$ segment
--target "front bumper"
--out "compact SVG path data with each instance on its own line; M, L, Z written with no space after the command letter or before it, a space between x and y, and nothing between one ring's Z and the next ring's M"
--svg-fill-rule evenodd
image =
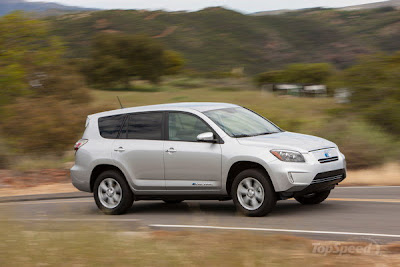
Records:
M344 169L338 169L340 170L331 171L317 174L314 178L310 185L305 188L302 190L294 193L294 195L304 195L312 193L324 191L333 189L337 183L338 184L346 178L346 170Z
M337 160L328 162L321 163L312 153L307 153L302 155L304 156L306 161L305 163L294 163L284 162L277 160L268 163L268 171L276 192L299 192L309 187L309 189L321 187L323 185L334 185L342 181L346 176L346 162L343 154L339 153Z

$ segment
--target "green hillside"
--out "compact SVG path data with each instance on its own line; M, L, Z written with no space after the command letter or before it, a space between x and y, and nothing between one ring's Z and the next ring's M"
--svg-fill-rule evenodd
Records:
M84 8L73 6L68 6L55 3L51 2L40 2L38 1L34 2L30 2L23 0L0 0L0 16L4 15L17 10L28 12L40 12L44 14L55 14L62 13L60 14L75 12L96 10L89 8Z
M244 66L246 73L252 74L270 69L276 69L293 62L331 62L340 68L350 66L359 55L380 51L394 51L400 49L400 11L388 8L354 11L341 11L330 9L311 9L287 13L279 15L259 16L246 15L221 8L208 8L197 12L168 12L160 11L118 10L87 12L47 18L54 26L54 33L61 36L69 43L69 57L84 57L88 55L92 36L101 32L119 32L149 35L157 39L168 47L183 54L187 61L186 68L204 71L221 70L225 71Z

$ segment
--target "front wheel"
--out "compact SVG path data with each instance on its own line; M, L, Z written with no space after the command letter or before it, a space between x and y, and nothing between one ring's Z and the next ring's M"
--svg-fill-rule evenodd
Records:
M294 198L300 203L304 205L311 205L318 204L324 201L329 196L330 192L330 190L325 191L319 192L318 192L305 195L301 196L295 196Z
M104 213L108 215L117 215L125 213L132 205L134 200L133 193L124 177L120 173L116 171L110 170L111 171L106 171L100 174L96 180L94 186L94 197L96 204L100 210Z
M276 194L270 181L268 176L262 170L256 169L249 169L243 171L237 175L232 184L231 195L238 210L247 216L251 216L255 217L267 215L276 205Z

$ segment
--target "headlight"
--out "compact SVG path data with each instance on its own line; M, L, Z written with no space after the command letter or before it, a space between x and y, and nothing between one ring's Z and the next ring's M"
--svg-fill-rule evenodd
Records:
M305 160L303 156L300 152L295 151L279 150L271 150L270 152L281 161L290 162L305 162Z

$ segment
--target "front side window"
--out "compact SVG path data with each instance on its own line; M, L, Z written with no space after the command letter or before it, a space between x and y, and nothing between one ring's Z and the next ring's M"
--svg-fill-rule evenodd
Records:
M226 133L230 136L238 138L241 137L246 137L269 134L280 132L282 131L279 128L267 120L253 112L244 108L240 107L233 108L229 108L213 110L208 111L203 113L208 117L222 129Z
M161 140L163 139L162 135L162 131L163 113L159 112L153 112L149 113L144 113L130 114L121 132L120 138L125 139L132 139L153 140Z
M176 141L186 141L193 142L197 141L197 137L199 134L212 131L207 124L197 117L186 113L174 112L170 112L168 118L168 126L169 140Z
M116 139L120 130L125 114L121 114L121 115L102 117L98 119L98 123L100 135L104 138L111 139Z

